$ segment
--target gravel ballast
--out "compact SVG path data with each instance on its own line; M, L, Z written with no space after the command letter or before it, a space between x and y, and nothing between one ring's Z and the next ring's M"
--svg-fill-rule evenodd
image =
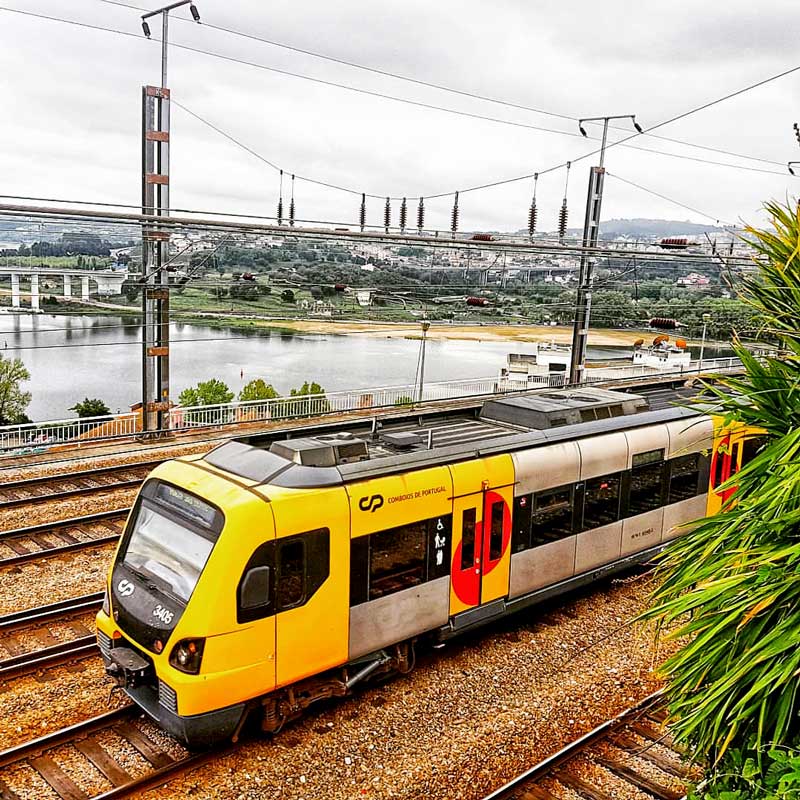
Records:
M561 747L650 694L660 685L652 670L667 653L654 647L652 628L624 626L624 622L644 608L652 586L643 580L603 587L590 596L566 602L564 612L547 612L542 625L542 611L533 610L487 633L451 643L442 654L425 656L414 673L320 710L312 710L306 718L275 737L245 743L232 754L145 796L152 799L180 797L303 800L358 798L393 798L437 800L477 800Z

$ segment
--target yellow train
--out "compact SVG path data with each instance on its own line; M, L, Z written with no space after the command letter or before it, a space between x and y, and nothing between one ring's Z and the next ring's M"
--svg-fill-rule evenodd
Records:
M425 637L435 643L655 555L684 523L716 510L722 498L712 490L741 465L756 441L739 432L714 430L714 419L697 411L674 407L651 410L643 396L587 388L576 391L547 391L492 400L471 411L311 428L300 432L229 441L206 454L165 462L147 478L132 510L109 575L105 602L97 617L98 640L107 671L152 718L192 748L238 736L244 721L256 714L264 731L275 731L315 700L344 694L369 677L413 668L415 641Z

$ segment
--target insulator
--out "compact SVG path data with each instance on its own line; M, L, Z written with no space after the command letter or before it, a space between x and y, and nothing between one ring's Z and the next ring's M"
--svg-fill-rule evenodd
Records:
M452 210L451 221L451 231L454 236L458 229L459 210L458 203L459 197L459 193L456 191L454 199L454 205Z
M294 227L295 219L295 205L294 196L295 176L296 175L292 174L291 179L291 194L289 212L289 225Z
M400 228L401 232L404 232L406 227L407 221L407 204L405 196L402 200L400 211L400 220L399 218Z
M420 197L419 201L417 217L417 225L419 233L421 234L424 228L425 216L424 198Z
M567 229L568 213L566 197L563 201L559 214L558 221L558 237L560 242L563 242Z
M363 232L365 228L366 218L366 212L365 193L362 193L362 196L359 215L360 225L361 232Z
M388 234L390 225L391 217L391 211L390 198L387 196L386 200L384 212L384 224L385 232Z
M677 320L670 318L653 318L649 320L648 324L651 328L662 329L675 329L679 326Z
M538 213L537 205L535 200L533 200L529 209L528 218L528 231L530 236L533 236L535 232Z
M283 213L282 188L283 178L283 171L281 168L280 172L279 185L279 199L277 209L277 224L282 225Z

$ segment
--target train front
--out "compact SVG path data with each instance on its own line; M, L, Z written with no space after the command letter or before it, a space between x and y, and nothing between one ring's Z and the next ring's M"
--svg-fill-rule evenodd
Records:
M107 674L159 725L193 749L234 736L244 718L247 698L273 689L265 664L273 655L267 633L237 624L237 581L246 563L247 534L231 537L231 531L257 532L269 538L273 524L269 507L245 489L208 470L181 459L160 465L143 485L122 536L108 578L104 603L96 619L98 641ZM249 582L248 591L259 590L258 580Z

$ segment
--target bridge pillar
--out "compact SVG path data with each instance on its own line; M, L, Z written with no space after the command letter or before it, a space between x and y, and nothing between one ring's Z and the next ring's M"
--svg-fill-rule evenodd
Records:
M13 272L11 275L12 308L20 308L20 291L19 274Z
M63 277L64 285L64 298L71 298L71 276L66 273Z
M38 273L33 273L31 276L31 310L40 310L39 282L39 277Z
M89 288L89 276L82 276L81 281L81 296L84 301L90 299Z

